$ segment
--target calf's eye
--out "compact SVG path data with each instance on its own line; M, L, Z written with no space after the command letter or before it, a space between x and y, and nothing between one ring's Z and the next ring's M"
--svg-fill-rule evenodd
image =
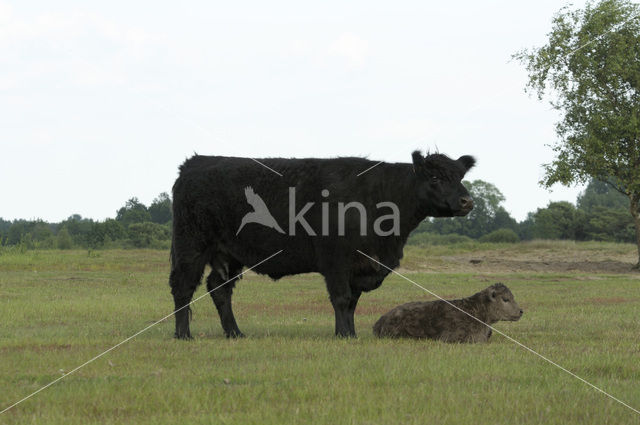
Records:
M505 302L509 302L509 299L507 298L503 298L504 303Z

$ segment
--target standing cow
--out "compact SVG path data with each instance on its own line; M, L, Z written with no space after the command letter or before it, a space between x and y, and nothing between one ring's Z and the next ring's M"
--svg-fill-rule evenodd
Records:
M218 288L210 293L227 337L243 336L233 315L231 298L237 277L244 267L251 267L259 263L253 270L275 279L300 273L317 272L323 275L335 313L335 334L341 336L355 336L354 313L360 294L378 288L390 270L379 264L392 268L398 267L408 235L427 217L465 216L473 207L473 202L461 181L476 160L469 155L454 160L442 154L422 155L417 151L412 154L412 163L377 163L363 158L301 159L274 158L255 160L249 158L193 156L180 167L180 174L173 188L173 231L170 284L175 304L176 338L190 338L188 305L207 265L212 269L207 279L207 290ZM373 261L362 255L358 250L377 260Z

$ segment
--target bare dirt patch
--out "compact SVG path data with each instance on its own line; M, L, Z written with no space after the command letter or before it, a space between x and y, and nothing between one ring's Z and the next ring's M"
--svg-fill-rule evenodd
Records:
M586 302L598 305L611 305L632 302L633 300L625 298L620 297L604 298L596 297L598 298L590 298L585 300Z
M572 273L634 274L640 278L640 274L634 268L637 257L634 253L615 254L609 251L587 250L578 250L524 249L520 246L514 246L514 250L500 249L479 251L425 258L424 262L420 262L416 270L404 270L411 271L457 272L501 273L510 272L544 273L546 272L561 273L565 272Z

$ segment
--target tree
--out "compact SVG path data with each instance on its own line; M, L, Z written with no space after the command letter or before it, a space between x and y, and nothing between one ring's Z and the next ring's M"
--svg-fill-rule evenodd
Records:
M74 214L58 224L58 228L66 228L72 238L74 244L84 246L86 246L92 228L94 224L94 220L85 218L78 214Z
M602 207L619 210L622 209L628 212L629 208L629 201L628 197L613 189L612 185L609 183L594 179L592 179L584 191L580 193L577 199L577 207L588 213L592 211L596 207Z
M164 224L172 220L172 204L171 200L169 196L165 191L152 201L152 202L148 210L150 214L152 222L160 224Z
M471 196L474 202L473 210L462 220L466 225L467 231L463 234L476 238L488 233L496 229L492 226L492 222L499 211L505 211L500 205L505 199L504 196L496 186L482 180L475 180L466 185Z
M11 226L8 230L6 240L6 245L15 245L20 243L23 235L27 233L27 222L24 220L15 220Z
M510 229L517 233L519 229L518 223L501 205L497 210L493 218L491 227L494 229Z
M66 227L62 227L58 232L56 238L56 247L62 250L71 249L73 245L72 239Z
M93 248L98 248L104 246L106 241L113 241L125 238L127 233L121 223L113 219L108 219L103 222L95 222L90 233L89 232L88 238L89 246Z
M548 91L552 93L551 105L563 115L555 127L559 139L552 147L556 154L554 161L544 165L545 171L541 184L548 187L556 183L569 185L595 178L606 182L629 198L630 211L634 221L638 248L638 268L640 266L640 7L627 0L604 0L598 3L588 2L582 10L561 9L554 18L547 45L513 55L525 65L529 75L526 91L535 91L541 100Z
M11 221L4 220L0 217L0 245L2 245L6 243L6 239L8 232L8 231L11 226Z
M629 198L612 188L610 183L592 179L585 190L578 196L577 207L586 213L585 232L587 239L605 241L628 242L635 242L635 232L633 218L629 214Z
M570 202L563 201L561 202L552 202L545 208L538 209L533 216L533 226L532 233L535 238L546 239L569 239L573 240L580 239L584 239L583 222L584 213L578 211Z
M42 242L53 237L53 232L50 225L42 220L39 220L34 223L32 228L31 228L30 232L34 241Z
M517 223L501 205L505 198L498 188L491 183L481 180L475 180L471 182L467 181L463 182L474 201L474 208L466 217L427 219L421 223L414 233L425 232L443 234L460 234L474 238L478 238L500 228L510 228L515 231L517 227Z
M634 233L634 224L632 219L627 210L617 209L600 206L596 206L586 215L585 232L587 238L593 240L623 242L633 242L635 237Z
M116 220L120 222L126 228L133 223L141 223L151 221L151 216L146 206L139 201L135 196L127 201L125 205L117 211Z

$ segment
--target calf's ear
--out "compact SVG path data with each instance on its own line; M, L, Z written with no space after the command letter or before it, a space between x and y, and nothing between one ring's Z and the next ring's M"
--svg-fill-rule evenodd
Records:
M467 172L471 168L475 165L475 161L476 162L474 157L467 155L465 155L460 157L457 161L460 162L465 168Z

